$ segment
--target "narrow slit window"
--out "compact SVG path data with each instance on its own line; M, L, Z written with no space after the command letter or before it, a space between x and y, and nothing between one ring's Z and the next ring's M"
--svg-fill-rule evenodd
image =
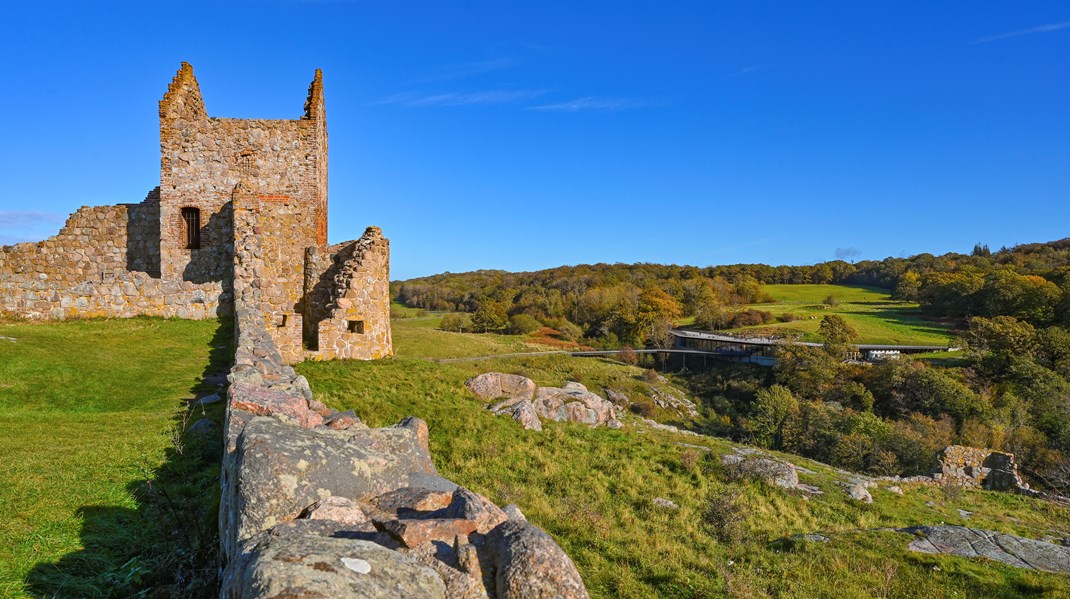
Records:
M347 328L350 333L364 334L364 321L360 320L352 320L348 322L348 326Z
M185 249L199 249L201 245L200 214L200 208L185 207L181 209L181 214L184 227Z
M283 313L278 320L277 325L278 328L286 327L288 323L288 316L290 315Z

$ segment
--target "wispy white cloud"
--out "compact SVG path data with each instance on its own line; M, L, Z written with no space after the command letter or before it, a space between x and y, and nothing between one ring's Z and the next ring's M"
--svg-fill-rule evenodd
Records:
M372 106L381 105L400 105L410 107L435 107L504 104L516 103L526 101L548 93L550 90L534 89L502 89L470 92L460 91L432 94L416 92L406 92L395 94L368 104Z
M596 97L588 96L569 101L535 106L530 107L531 110L550 112L570 112L589 111L616 112L641 108L650 104L646 101L630 98Z
M55 224L62 224L66 218L61 214L39 211L22 211L0 210L0 245L8 245L28 241L37 241L41 239L43 234L42 230L55 228Z
M66 218L61 214L39 211L22 211L0 210L0 229L10 229L36 226L44 224L62 223Z
M426 82L456 80L506 69L516 66L519 61L513 58L503 57L492 59L452 65L444 67L417 79L417 83Z
M970 44L978 44L991 42L1020 36L1052 32L1064 29L1070 28L1070 22L1060 22L1047 24L1023 30L1016 31L984 37L975 40Z

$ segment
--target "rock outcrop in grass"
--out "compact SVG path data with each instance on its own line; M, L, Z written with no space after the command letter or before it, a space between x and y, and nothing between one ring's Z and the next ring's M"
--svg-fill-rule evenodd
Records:
M983 557L1017 567L1059 573L1070 574L1070 547L1008 534L959 526L920 526L902 529L919 537L909 543L909 549L923 553L939 553L970 557Z
M488 407L495 414L510 416L528 430L542 430L540 418L553 421L582 423L592 427L603 425L618 429L623 426L618 417L616 406L612 402L597 395L578 382L568 382L562 387L536 387L532 380L518 375L490 372L469 379L465 384L478 398L487 401L502 400Z

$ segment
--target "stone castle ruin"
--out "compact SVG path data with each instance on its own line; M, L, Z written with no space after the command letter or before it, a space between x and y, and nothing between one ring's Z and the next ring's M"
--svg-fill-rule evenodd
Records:
M208 117L191 67L184 62L160 104L161 140L161 183L142 203L79 209L55 238L3 247L0 253L0 312L41 319L147 315L187 318L234 317L236 348L227 386L219 520L222 561L221 597L420 597L462 599L584 599L589 596L574 564L550 536L529 522L515 505L503 508L437 474L430 455L428 424L410 416L394 426L370 429L352 411L338 412L315 399L307 381L290 365L301 360L336 358L373 359L392 355L389 313L389 243L374 226L358 240L327 246L327 137L321 74L317 70L300 120L240 120Z
M159 104L161 161L160 183L141 203L82 208L72 214L59 234L44 241L0 247L0 313L40 319L144 315L198 319L230 315L233 303L235 240L244 234L235 227L239 221L262 240L263 266L256 283L265 289L258 306L285 362L334 358L375 359L393 354L389 316L389 243L377 227L369 227L359 240L328 246L327 135L322 76L318 70L309 89L303 116L292 121L209 117L191 66L184 62ZM251 218L235 219L238 213L249 213Z

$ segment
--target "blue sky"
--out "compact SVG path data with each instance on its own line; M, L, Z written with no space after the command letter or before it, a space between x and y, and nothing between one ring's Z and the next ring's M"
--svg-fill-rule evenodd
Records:
M565 264L636 261L704 265L743 262L802 264L842 257L851 260L968 250L978 241L997 246L1070 237L1070 4L1063 2L526 2L278 1L12 3L0 23L0 202L0 243L41 239L57 231L67 214L82 205L139 201L158 181L157 103L182 59L192 63L212 116L297 118L315 67L324 69L330 140L330 241L357 238L367 224L378 224L392 241L394 279L483 268L531 270Z

